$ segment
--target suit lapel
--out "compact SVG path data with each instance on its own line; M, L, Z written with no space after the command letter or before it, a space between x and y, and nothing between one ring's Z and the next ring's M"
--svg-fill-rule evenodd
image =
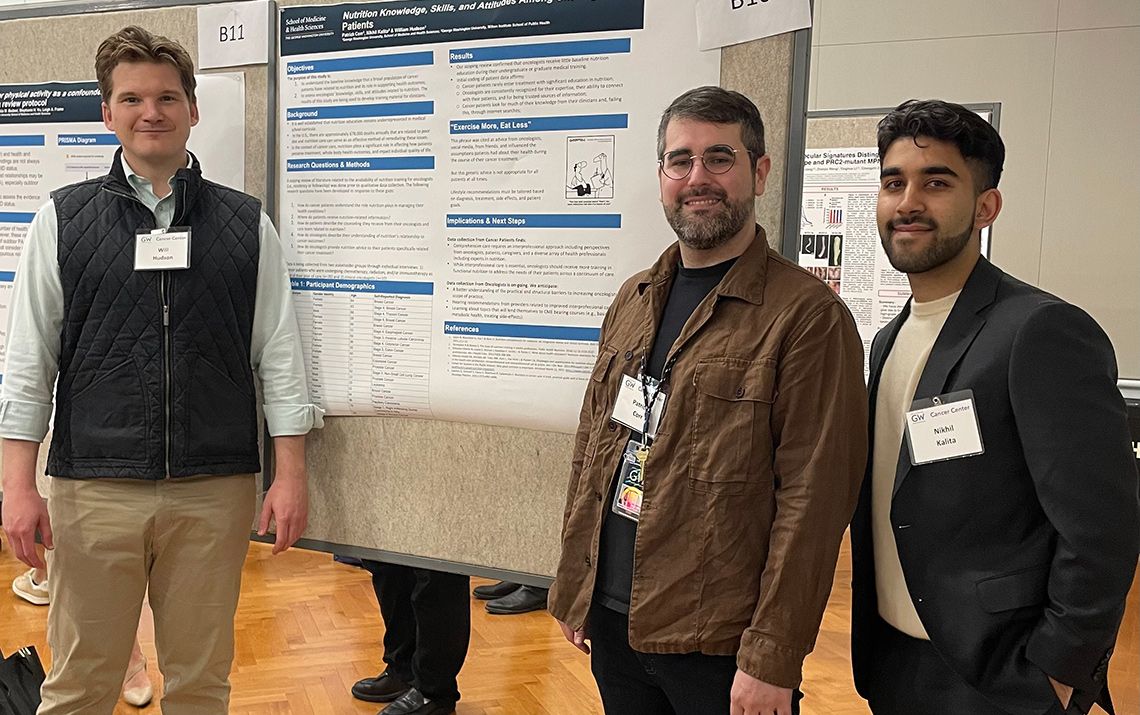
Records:
M944 393L950 373L960 361L986 322L984 312L994 301L1002 273L982 256L978 261L941 330L932 349L914 395L915 399L929 398ZM911 469L911 462L907 443L904 439L901 447L892 496L896 495Z
M869 408L871 415L871 424L874 425L874 414L877 398L877 391L883 367L902 325L908 317L910 310L910 302L909 299L898 316L894 318L881 330L872 343L869 359L870 365L868 390L870 403Z

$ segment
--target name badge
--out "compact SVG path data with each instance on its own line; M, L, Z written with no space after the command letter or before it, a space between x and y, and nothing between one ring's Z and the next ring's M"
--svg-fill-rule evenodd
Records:
M632 376L624 375L611 419L639 433L645 428L645 408L644 391L641 380ZM658 425L664 410L667 394L661 391L657 380L645 375L649 394L652 400L652 409L647 437L651 439L656 437Z
M972 390L965 390L925 399L915 400L906 414L906 434L912 466L982 454L984 450Z
M649 449L646 445L631 439L624 450L619 480L611 508L614 513L627 518L635 522L639 521L644 495L644 471Z
M190 227L172 227L168 229L157 229L150 231L140 231L136 233L135 256L135 270L145 271L154 270L177 270L190 268L190 241L191 231Z

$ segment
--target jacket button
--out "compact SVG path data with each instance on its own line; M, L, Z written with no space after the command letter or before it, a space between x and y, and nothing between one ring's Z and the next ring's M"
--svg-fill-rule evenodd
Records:
M617 427L616 423L615 423L611 421L608 426L609 431L614 432L612 431L616 431Z
M631 360L633 357L633 351L629 349L624 355L625 360Z
M603 497L601 493L601 492L596 491L594 495L597 501L601 501Z
M745 392L744 388L739 386L736 390L735 395L739 398L744 396Z
M591 564L591 559L589 555L588 554L585 558L585 565L590 566Z

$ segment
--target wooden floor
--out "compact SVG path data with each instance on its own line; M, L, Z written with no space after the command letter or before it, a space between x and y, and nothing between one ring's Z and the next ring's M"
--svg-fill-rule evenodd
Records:
M325 554L294 550L273 558L268 547L254 542L245 567L243 591L237 621L237 653L232 676L233 690L231 713L238 715L375 713L380 706L354 701L348 691L354 681L379 672L381 625L367 572L335 563ZM516 616L490 616L473 599L471 649L459 680L462 694L458 715L600 715L602 711L586 657L565 643L552 619L543 612ZM863 715L869 711L853 691L848 658L850 560L845 547L815 652L808 659L805 670L804 715ZM1140 714L1140 599L1135 581L1110 674L1119 715ZM9 593L0 595L0 647L6 654L25 644L35 644L46 660L45 609L28 604ZM6 545L0 552L0 582L6 592L10 581L23 570ZM157 684L160 677L154 664L153 633L148 624L144 626L143 649L151 660L150 671ZM120 703L115 715L160 713L157 704L141 710Z

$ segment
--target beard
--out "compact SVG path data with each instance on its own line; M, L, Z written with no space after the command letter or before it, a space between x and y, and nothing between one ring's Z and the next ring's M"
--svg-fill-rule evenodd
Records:
M892 240L895 224L892 220L884 226L880 226L881 242L891 265L897 270L904 273L923 273L943 265L960 254L969 241L973 232L972 222L960 233L948 235L940 229L938 224L931 219L922 218L908 222L922 224L929 227L931 231L931 242L920 251L901 251Z
M725 191L711 187L699 187L679 196L676 202L664 208L666 219L675 232L680 242L695 250L708 250L721 246L742 230L749 221L752 197L736 202L729 199ZM683 202L687 199L705 196L721 199L722 204L718 210L694 214L685 212Z

